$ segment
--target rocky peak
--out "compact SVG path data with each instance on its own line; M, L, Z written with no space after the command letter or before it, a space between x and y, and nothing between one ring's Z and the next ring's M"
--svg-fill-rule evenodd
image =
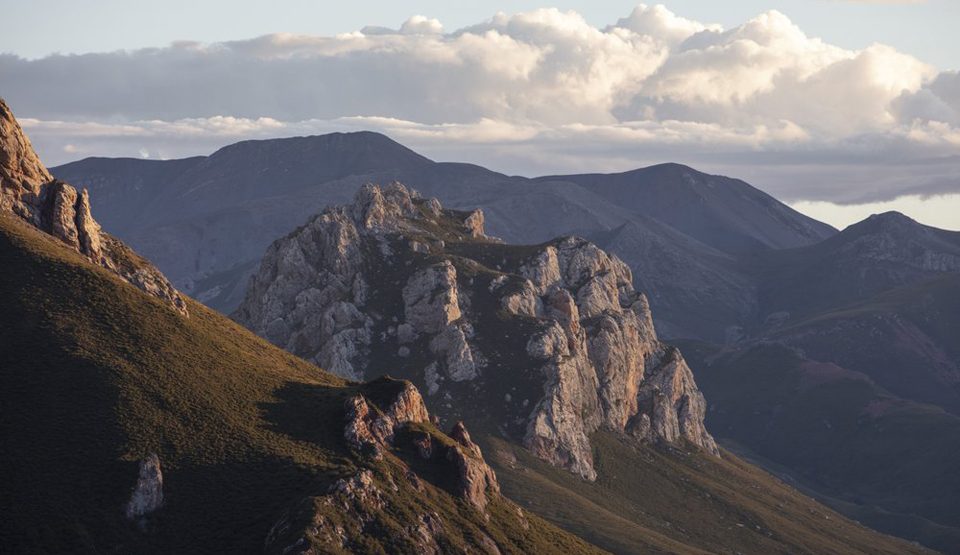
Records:
M52 181L52 177L35 153L29 140L22 130L5 101L0 97L0 187L3 195L0 200L4 209L10 210L17 199L27 196L38 200L42 186ZM20 214L23 218L27 214Z
M402 185L395 183L382 189L368 184L363 185L358 192L351 208L351 213L356 224L366 228L400 223L401 219L413 217L417 211L413 201L420 195L408 191Z
M924 272L942 272L960 270L960 233L942 230L925 226L899 212L891 211L880 214L875 214L862 221L852 225L830 241L835 245L833 255L838 256L842 264L862 264L862 262L900 265Z
M380 459L393 447L396 434L402 431L412 432L411 424L422 424L431 423L431 418L416 387L410 382L399 382L388 377L381 377L367 384L367 388L392 391L381 402L382 410L361 395L347 399L344 438L352 448L372 454L374 458ZM414 442L420 457L429 460L435 460L454 467L459 477L458 486L460 496L482 512L488 503L488 493L499 493L499 487L494 471L485 463L480 449L471 439L463 423L459 421L448 435L453 442L439 440L430 432L416 432L420 437Z
M359 386L359 394L346 399L344 437L349 446L358 451L355 461L358 466L335 481L317 495L306 498L286 512L271 529L265 541L266 553L302 553L353 552L358 540L365 542L372 530L379 534L389 529L412 541L417 553L433 554L474 552L496 554L500 551L490 537L481 534L472 549L452 549L445 519L436 512L423 512L422 498L426 488L441 488L456 495L488 521L487 506L495 496L516 512L522 525L525 521L521 510L499 494L499 486L495 475L461 423L455 426L450 436L444 436L432 424L418 390L409 382L382 377ZM421 512L401 530L396 530L398 514Z
M19 124L4 101L0 98L0 213L10 213L60 240L95 263L113 272L127 282L161 299L183 315L187 315L186 303L165 277L153 266L138 256L117 239L104 233L91 214L89 194L86 189L78 192L74 187L52 177L40 161Z
M484 234L482 213L453 211L396 183L385 187L363 186L350 206L329 208L295 232L271 245L249 285L247 297L233 317L263 337L333 372L354 379L375 377L382 368L420 385L427 394L427 405L444 421L465 420L521 444L540 457L589 479L596 478L589 436L599 428L625 433L643 441L689 442L718 454L717 446L702 425L705 403L682 356L657 340L646 296L633 290L631 270L621 260L583 239L568 236L535 246L508 246ZM464 429L451 432L464 449L472 442Z

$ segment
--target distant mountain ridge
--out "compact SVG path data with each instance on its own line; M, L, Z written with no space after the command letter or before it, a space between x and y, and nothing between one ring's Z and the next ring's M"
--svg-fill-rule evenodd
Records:
M759 313L767 315L750 329L731 334L724 347L682 342L706 396L714 403L706 421L717 436L731 439L827 496L829 503L862 522L953 554L960 553L960 510L956 464L960 450L960 233L927 227L899 213L883 213L868 218L813 246L758 253L744 263L760 274Z
M454 208L483 208L490 232L513 243L537 243L562 235L602 236L619 228L629 230L608 246L629 264L638 283L653 291L682 289L689 292L712 290L708 298L652 294L651 300L664 336L724 337L725 327L700 307L707 303L745 323L753 318L749 279L730 268L730 257L750 250L810 244L835 231L798 213L741 181L703 174L684 166L669 165L607 176L559 176L530 179L500 174L475 165L433 162L382 135L369 132L239 142L207 156L166 162L88 159L54 168L56 175L96 192L105 227L117 226L117 232L161 266L181 290L227 313L239 304L248 279L266 246L330 204L348 203L352 192L363 183L404 182ZM641 201L657 191L682 190L700 198L727 198L722 204L701 203L698 214L683 226L678 211L647 210ZM672 260L677 271L667 272L654 264L640 264L639 252L647 259ZM733 210L746 205L752 210L738 223ZM714 274L727 276L713 281Z
M772 197L741 180L705 174L682 164L666 163L621 173L568 175L537 178L542 181L567 181L576 183L630 210L656 219L721 251L736 254L801 246L819 242L837 232L833 227L801 214Z
M319 136L243 141L226 146L209 155L166 161L126 158L87 158L56 169L65 176L80 176L82 184L97 196L107 217L104 221L109 227L115 220L120 232L135 223L139 226L152 225L177 210L181 218L257 199L288 193L307 186L348 176L401 168L413 168L433 162L377 133L358 132L349 134L337 133Z
M778 314L778 318L789 317L794 321L817 312L847 304L942 273L960 270L960 233L925 226L898 212L888 212L870 216L822 242L806 247L756 253L754 260L761 267L759 300L762 314Z

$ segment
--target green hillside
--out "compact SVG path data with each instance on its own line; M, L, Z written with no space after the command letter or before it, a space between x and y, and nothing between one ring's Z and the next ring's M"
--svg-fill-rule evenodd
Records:
M548 465L512 445L494 439L487 451L498 473L504 492L518 503L582 537L615 553L684 554L845 555L896 555L934 551L877 532L844 517L729 452L720 461L696 449L682 449L641 445L604 431L593 436L600 479L592 484Z

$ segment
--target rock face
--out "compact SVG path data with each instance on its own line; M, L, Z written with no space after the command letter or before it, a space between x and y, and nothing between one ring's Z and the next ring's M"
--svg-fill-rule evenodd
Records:
M484 461L479 447L474 443L462 422L457 422L449 435L458 445L448 449L446 459L455 464L459 472L461 491L461 495L470 503L480 510L484 510L488 502L486 492L490 491L496 493L501 491L494 472Z
M344 438L349 447L363 452L378 462L376 469L362 468L337 480L320 495L308 497L283 515L272 528L265 541L266 553L299 554L338 552L353 552L355 542L373 531L381 534L395 524L396 514L411 498L420 499L429 482L412 470L413 466L422 469L427 465L431 475L454 476L453 483L443 483L489 521L486 506L501 492L494 472L485 462L479 447L473 443L465 427L458 421L447 438L430 426L431 418L417 389L409 382L401 382L383 376L367 384L368 388L380 391L379 404L360 394L346 399ZM479 552L493 555L501 553L495 542L486 534L473 539L472 549L457 548L448 535L448 526L437 512L422 512L399 533L411 544L412 552L427 554L455 554ZM522 510L504 498L500 497L519 517L524 523ZM415 502L415 510L423 511L422 505ZM421 460L411 462L410 456Z
M104 233L91 215L89 195L86 189L79 192L72 186L52 177L40 161L18 123L4 101L0 98L0 212L10 213L57 238L94 262L112 271L128 282L161 299L183 315L187 315L186 303L165 277L157 269L134 253L120 241Z
M412 423L427 423L432 421L417 388L411 382L403 382L400 391L396 393L385 410L380 411L362 396L351 397L345 402L346 424L344 428L344 438L349 446L358 450L369 449L375 458L382 458L382 454L394 444L394 434ZM453 465L458 475L458 493L468 502L482 512L488 503L487 492L498 493L500 489L494 472L484 460L479 447L474 443L462 422L457 422L448 436L456 442L454 446L434 445L435 441L429 433L422 433L415 443L421 459L440 460ZM371 383L393 383L389 378L381 378Z
M633 276L626 264L582 238L566 237L535 246L510 246L484 234L482 213L444 210L435 199L428 200L396 183L383 188L365 184L351 205L329 208L268 250L234 318L268 340L347 378L370 378L363 369L385 368L424 387L433 410L447 422L464 418L523 444L540 457L591 480L596 478L589 435L600 428L627 433L647 441L687 441L717 454L717 446L703 426L705 403L682 356L657 340L647 299L633 289Z
M350 397L346 402L347 424L344 431L344 437L350 446L361 450L365 445L375 446L392 443L395 429L409 422L429 422L429 416L419 392L414 385L407 382L386 411L381 412L371 407L363 396Z
M125 514L128 519L137 521L143 526L148 515L161 507L163 503L163 477L159 459L156 454L152 454L140 461L139 476L133 492L125 510Z

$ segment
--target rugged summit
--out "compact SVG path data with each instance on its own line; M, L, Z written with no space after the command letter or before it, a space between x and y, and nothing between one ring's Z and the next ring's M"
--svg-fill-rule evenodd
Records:
M703 427L704 401L681 354L657 340L647 299L633 289L631 271L620 259L577 237L565 237L535 246L509 246L485 234L482 213L444 210L436 199L425 199L396 182L384 188L364 184L351 205L329 208L269 248L234 318L270 341L337 374L352 379L367 379L386 372L413 380L424 388L434 411L445 420L466 419L521 443L541 458L590 480L597 478L589 436L600 428L626 433L644 441L687 441L718 455L716 444Z
M91 216L89 196L86 188L79 192L72 186L52 177L39 159L6 103L0 98L0 212L11 213L59 239L94 262L112 271L128 282L164 301L183 314L187 314L186 304L166 278L153 266L137 255L117 239L102 232L100 226Z

